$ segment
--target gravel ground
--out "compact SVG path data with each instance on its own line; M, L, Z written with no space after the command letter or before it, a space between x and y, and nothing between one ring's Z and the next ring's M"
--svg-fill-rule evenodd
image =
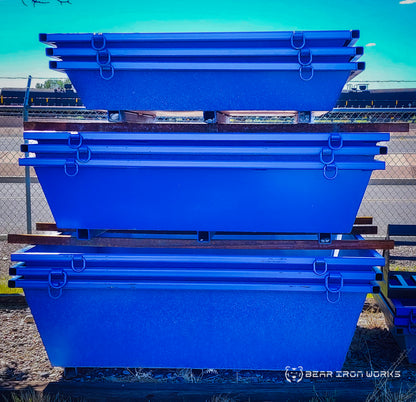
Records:
M51 367L35 324L28 308L24 306L4 306L0 306L0 386L12 386L17 380L20 386L38 384L63 380L63 369ZM408 364L387 327L383 316L373 298L368 298L361 315L343 369L347 370L386 370L393 367L400 371L403 379L416 381L416 366ZM283 372L257 371L207 370L172 370L123 368L119 369L101 369L81 369L72 381L89 382L139 381L144 382L171 382L175 383L186 382L221 383L225 382L258 383L277 383L285 381ZM10 245L0 241L0 277L6 276L10 265L9 258L10 253L20 248L20 245Z

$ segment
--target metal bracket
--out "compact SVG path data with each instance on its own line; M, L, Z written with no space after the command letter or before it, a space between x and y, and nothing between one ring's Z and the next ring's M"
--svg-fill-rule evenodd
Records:
M94 237L96 237L105 232L105 230L87 229L76 229L76 236L78 240L90 240Z
M209 242L211 239L211 233L207 231L198 231L197 234L198 242Z
M96 52L96 61L99 67L99 73L102 79L107 80L111 80L114 76L114 67L111 63L111 55L109 51L106 47L106 39L104 35L100 33L96 34L94 33L91 38L91 46Z
M105 49L97 51L96 56L96 60L98 65L102 66L106 66L110 65L111 61L111 55L108 49ZM104 56L104 60L103 58Z
M62 291L63 287L67 284L68 277L66 272L62 270L60 271L52 271L52 269L49 273L48 278L48 290L49 296L53 299L57 299L62 295ZM62 280L59 281L59 278L55 278L62 276Z
M70 132L68 138L68 146L73 149L77 149L78 148L82 145L83 139L82 135L78 132Z
M107 113L107 120L110 122L123 122L123 111L112 111L108 110Z
M338 150L342 148L343 146L343 139L341 135L339 134L331 134L328 139L328 145L330 149L334 150Z
M326 292L327 297L327 301L331 303L335 303L339 302L341 295L341 291L343 287L344 283L343 277L341 273L328 273L325 278L325 286L327 293ZM335 280L339 281L340 282L335 284L337 285L331 287L330 280L334 281ZM331 299L330 295L335 293L336 297L335 299Z
M329 148L322 148L320 154L320 160L324 165L328 165L333 163L335 158L335 155L333 150Z
M303 48L299 50L298 55L298 60L299 64L303 66L310 65L312 62L312 54L311 50L306 48Z
M105 49L106 45L106 40L105 36L101 33L94 33L91 38L91 46L94 50L99 51Z
M67 281L67 274L64 270L56 271L51 270L49 273L48 278L48 283L51 288L58 289L62 288L66 285ZM58 276L62 276L62 280L60 281L58 280L60 279L55 277L60 277Z
M110 65L103 66L105 65L100 65L100 70L99 68L101 78L102 78L105 80L111 80L114 76L114 66L110 64ZM109 71L108 75L104 74L104 71Z
M72 177L77 175L79 170L79 167L77 161L74 159L67 159L64 165L64 171L67 176Z
M299 50L303 48L305 45L305 37L303 32L301 31L294 31L291 36L291 44L292 48Z
M333 163L331 164L325 164L323 170L324 177L329 180L332 180L336 178L338 174L338 167ZM331 174L330 172L332 171L333 173Z
M91 157L91 151L89 147L88 146L84 146L77 149L77 155L76 153L77 159L78 161L82 163L86 163L90 161ZM85 158L81 156L85 155Z
M79 272L77 273L84 271L86 267L86 260L84 256L82 255L73 255L71 261L71 269L75 272ZM79 266L77 266L76 262L80 262L82 264Z
M317 275L322 276L326 274L328 269L327 262L324 260L315 260L313 263L313 272ZM324 266L322 270L318 270L319 265L320 266Z
M318 240L320 244L331 244L332 242L332 238L331 233L319 233L318 236Z
M313 119L313 116L311 111L299 111L298 114L297 119L297 123L312 123Z
M212 124L217 123L217 112L215 111L203 111L203 119L205 123Z
M299 72L300 78L304 81L308 81L312 79L314 75L314 70L312 65L301 65Z

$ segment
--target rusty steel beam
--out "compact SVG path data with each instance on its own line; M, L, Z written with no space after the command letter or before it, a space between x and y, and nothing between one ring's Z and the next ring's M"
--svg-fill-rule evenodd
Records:
M252 249L279 250L304 249L308 250L331 249L347 249L351 250L362 249L394 249L394 241L390 240L335 240L330 243L320 243L316 240L214 240L207 242L200 242L196 239L151 239L108 237L96 237L89 240L80 240L69 235L46 235L24 234L8 234L8 243L21 244L52 245L73 246L112 247L158 248L213 249Z
M86 131L109 132L213 132L231 133L235 132L252 133L260 132L267 133L292 133L309 132L313 133L320 132L409 132L409 123L345 123L333 124L329 123L315 124L302 123L298 124L253 124L241 123L223 124L215 123L211 124L199 123L130 123L122 122L118 123L98 122L66 122L44 121L32 121L24 123L24 131L34 130L39 131Z

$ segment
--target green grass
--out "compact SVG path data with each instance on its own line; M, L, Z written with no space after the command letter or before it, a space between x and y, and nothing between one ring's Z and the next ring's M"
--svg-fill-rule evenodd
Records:
M390 268L389 266L390 271L407 271L412 272L416 271L416 265L410 265L412 266L406 265L407 266L400 265L390 264Z
M23 289L19 288L9 288L8 285L8 277L3 277L1 278L0 279L0 294L23 294Z

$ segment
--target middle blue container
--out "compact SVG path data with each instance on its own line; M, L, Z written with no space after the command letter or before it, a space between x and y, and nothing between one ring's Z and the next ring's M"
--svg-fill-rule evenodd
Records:
M373 160L380 151L376 141L386 141L390 137L388 133L278 134L181 134L111 133L25 132L25 139L37 140L39 144L29 145L27 151L36 153L36 157L21 159L19 164L34 167L59 228L159 230L274 232L349 233L351 229L372 172L376 169L384 169L384 162Z

